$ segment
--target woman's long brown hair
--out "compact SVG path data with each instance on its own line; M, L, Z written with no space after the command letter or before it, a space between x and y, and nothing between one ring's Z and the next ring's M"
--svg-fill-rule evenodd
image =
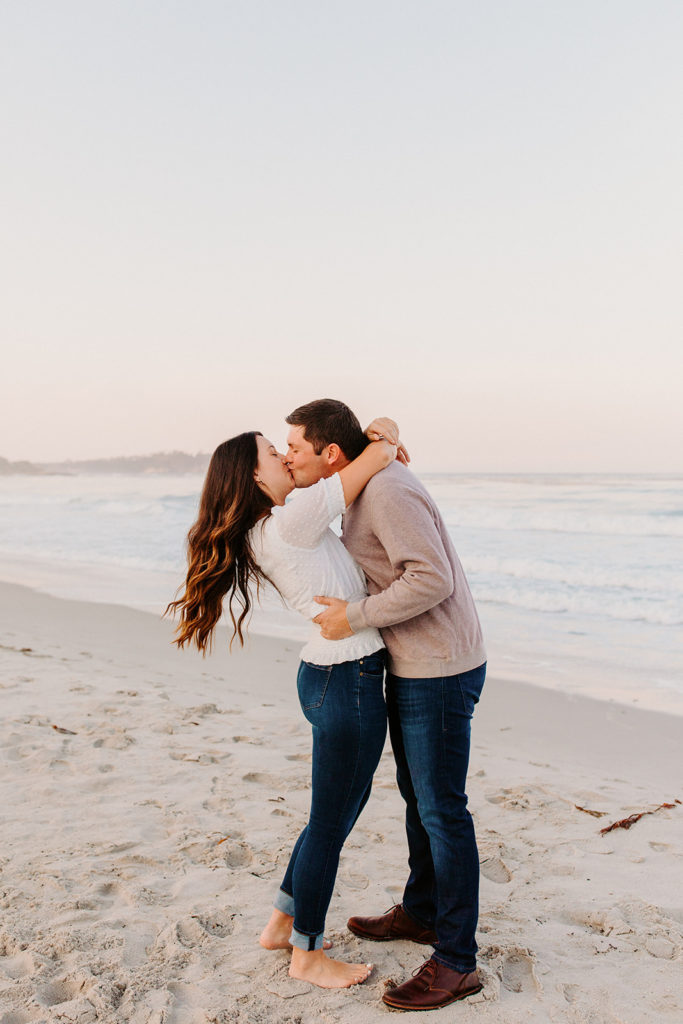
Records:
M257 432L245 432L219 445L212 456L204 483L197 520L188 533L187 547L188 565L184 593L168 605L164 614L181 614L174 641L180 648L193 643L204 654L211 650L214 631L223 611L223 599L229 594L228 605L233 628L230 644L238 637L242 646L244 642L242 626L252 607L250 583L258 594L261 583L268 579L255 562L247 535L258 520L270 511L272 503L257 485L254 476L258 461Z

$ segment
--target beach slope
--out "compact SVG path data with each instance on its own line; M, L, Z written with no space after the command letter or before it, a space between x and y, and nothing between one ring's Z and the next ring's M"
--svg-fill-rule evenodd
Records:
M172 625L126 607L59 600L13 584L0 588L0 731L2 832L0 905L0 1024L109 1021L142 1024L370 1023L390 1012L379 1002L386 983L404 981L430 951L406 942L372 945L346 932L345 920L354 913L380 913L400 899L407 866L402 807L387 744L369 804L344 849L327 928L339 958L374 961L375 971L365 986L327 993L287 977L288 954L261 950L257 941L294 840L307 818L311 737L296 700L297 644L256 636L230 657L224 631L207 659L171 647ZM485 989L475 997L441 1012L438 1020L506 1024L567 1021L571 1024L679 1023L683 1017L683 853L682 718L574 697L532 686L497 681L494 664L474 721L469 793L481 855L480 970ZM631 826L600 834L600 829L640 811L651 811Z

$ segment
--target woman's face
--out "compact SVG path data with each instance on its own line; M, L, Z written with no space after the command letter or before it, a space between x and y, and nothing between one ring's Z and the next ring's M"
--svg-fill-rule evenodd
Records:
M277 505L284 505L286 496L294 489L294 481L292 475L284 461L284 456L277 452L274 445L266 438L259 435L256 439L258 450L257 467L254 474L256 480L261 490Z

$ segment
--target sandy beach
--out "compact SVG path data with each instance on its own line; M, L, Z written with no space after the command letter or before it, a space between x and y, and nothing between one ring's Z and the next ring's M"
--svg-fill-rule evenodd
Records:
M380 913L400 899L407 868L402 803L395 785L391 750L387 744L370 802L345 847L326 930L340 959L373 960L376 969L365 986L328 993L288 978L288 954L261 950L257 940L294 841L306 818L309 793L309 730L296 701L295 678L299 644L258 636L230 656L224 630L210 659L170 647L172 626L151 615L120 606L60 600L14 584L0 586L2 810L0 957L0 1024L119 1022L138 1024L305 1024L309 1022L369 1024L391 1012L379 1001L386 982L405 980L429 951L406 942L371 944L348 934L344 923L352 913ZM469 793L481 855L480 969L484 990L428 1019L496 1024L533 1021L606 1024L683 1020L683 809L682 718L496 679L494 664L474 720ZM601 836L599 829L637 812L652 811L664 802L675 804Z

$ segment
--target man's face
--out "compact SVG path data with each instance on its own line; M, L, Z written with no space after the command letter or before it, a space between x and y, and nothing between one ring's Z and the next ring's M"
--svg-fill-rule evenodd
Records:
M300 426L291 426L287 436L287 452L284 460L292 475L297 488L307 487L317 483L321 478L331 476L337 470L330 467L326 448L320 455L316 454L312 444L304 438L304 428Z

